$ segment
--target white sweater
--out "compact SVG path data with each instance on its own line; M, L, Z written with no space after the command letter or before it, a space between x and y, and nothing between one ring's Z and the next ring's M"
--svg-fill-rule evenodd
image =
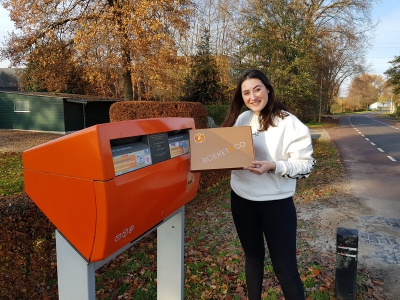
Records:
M312 156L313 150L311 136L308 127L303 124L298 118L291 114L283 119L276 117L274 120L276 127L270 126L267 131L258 132L259 127L258 118L250 109L241 114L236 121L235 126L251 126L253 135L253 141L255 152L256 160L265 161L274 161L276 164L276 169L274 173L266 173L259 175L254 174L247 170L233 170L231 173L231 186L234 192L245 199L260 201L284 199L294 195L296 187L296 179L307 177L313 168L315 161Z

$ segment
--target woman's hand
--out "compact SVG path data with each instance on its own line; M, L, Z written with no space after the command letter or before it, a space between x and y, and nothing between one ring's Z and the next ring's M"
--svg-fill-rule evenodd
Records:
M251 167L245 167L242 169L246 170L248 170L252 173L259 175L269 172L271 173L274 171L275 171L276 166L275 162L263 161L253 161L251 162L255 165Z

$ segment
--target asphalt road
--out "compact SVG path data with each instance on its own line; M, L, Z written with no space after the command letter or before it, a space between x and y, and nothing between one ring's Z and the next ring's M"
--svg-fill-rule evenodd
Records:
M351 189L355 195L365 199L365 204L375 211L375 215L386 218L393 218L400 219L400 124L394 120L386 117L379 113L367 113L369 114L344 116L339 118L339 126L333 129L328 130L330 137L338 147L348 176Z
M348 120L355 130L380 151L385 153L390 160L400 162L400 125L393 124L393 120L390 120L386 118L382 119L379 114L375 114L357 115L349 117Z
M359 244L358 261L361 266L365 266L383 278L385 294L389 300L400 300L400 290L399 286L400 280L400 122L385 116L377 111L360 115L348 115L340 117L338 126L327 130L330 138L338 148L343 162L348 180L346 184L353 198L357 200L351 203L341 202L337 208L338 216L346 216L339 220L338 226L343 227L357 229L359 233ZM334 211L329 212L334 215Z

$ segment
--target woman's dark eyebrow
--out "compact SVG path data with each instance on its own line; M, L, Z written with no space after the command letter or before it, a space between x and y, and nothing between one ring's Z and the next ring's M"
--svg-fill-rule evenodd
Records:
M251 89L254 89L258 87L261 87L260 83L259 85L257 85ZM249 91L247 90L243 90L242 93L246 91Z

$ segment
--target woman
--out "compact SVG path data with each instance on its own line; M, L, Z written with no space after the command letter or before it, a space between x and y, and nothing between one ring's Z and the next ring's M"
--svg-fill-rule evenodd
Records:
M223 127L238 126L251 126L253 135L253 141L255 152L255 159L249 167L231 172L231 203L232 215L239 238L245 254L245 271L249 300L261 300L265 255L264 236L266 240L274 271L278 279L286 300L304 300L304 289L298 271L296 255L296 238L297 216L292 196L295 192L296 184L296 179L304 178L308 176L314 165L312 142L308 128L293 115L284 110L284 105L275 99L273 88L264 74L257 70L249 70L240 78L227 116L222 125ZM244 104L249 110L240 114Z

